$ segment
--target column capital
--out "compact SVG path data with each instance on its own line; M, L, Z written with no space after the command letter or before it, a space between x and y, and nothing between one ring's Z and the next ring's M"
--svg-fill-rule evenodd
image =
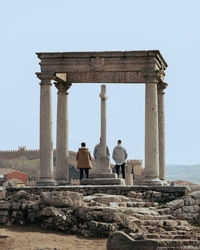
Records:
M165 74L164 70L155 70L153 71L148 71L142 72L144 79L145 79L145 83L156 83L163 82L164 80Z
M168 84L165 82L160 82L162 83L158 83L157 87L158 91L158 94L162 95L160 94L165 94L164 90L167 88Z
M99 95L102 100L107 100L108 98L106 94L106 85L101 85L101 91L100 95Z
M41 80L40 85L42 84L46 85L44 84L48 85L52 85L51 82L51 81L54 77L54 74L52 73L46 73L40 72L36 72L37 77Z
M67 93L68 89L70 88L72 84L68 82L64 82L58 81L53 83L55 84L55 86L58 90L58 94L61 93Z
M99 95L102 100L107 100L108 98L106 94L104 93L100 93L100 95Z

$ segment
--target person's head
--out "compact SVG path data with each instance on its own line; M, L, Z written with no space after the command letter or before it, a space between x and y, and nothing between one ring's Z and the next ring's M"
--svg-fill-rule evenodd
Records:
M85 141L84 143L83 141L81 144L81 147L85 147L86 145Z
M122 141L120 140L118 140L117 143L119 145L121 145Z

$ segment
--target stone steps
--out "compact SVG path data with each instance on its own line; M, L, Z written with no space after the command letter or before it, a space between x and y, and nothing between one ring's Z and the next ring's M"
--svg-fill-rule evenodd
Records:
M134 235L132 233L130 236L122 232L118 231L112 234L109 238L107 244L107 250L113 250L117 249L124 250L122 249L130 250L134 249L135 250L140 250L144 249L145 250L171 250L196 249L200 249L200 241L195 239L185 239L181 238L173 239L158 239L160 238L155 239L155 237L159 237L159 235L153 235L149 234L149 240L148 238L144 239L138 237L138 239L134 239Z

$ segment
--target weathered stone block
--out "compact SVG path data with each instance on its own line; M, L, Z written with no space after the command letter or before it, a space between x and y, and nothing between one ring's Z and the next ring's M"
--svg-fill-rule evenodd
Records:
M151 198L161 198L162 194L159 192L153 191L151 196L153 197Z
M6 216L0 216L0 224L4 225L5 224L7 223L8 219L8 217Z
M143 250L141 249L149 250L153 250L157 249L158 245L158 244L156 241L150 240L143 241L143 240L136 241L128 235L123 232L119 231L117 231L115 232L109 236L109 238L107 242L107 250L134 250L132 249L139 250Z
M185 198L184 196L184 204L187 206L195 205L196 204L196 200L194 199L190 196L186 196Z
M68 192L68 191L63 193L55 192L42 192L41 197L43 203L48 206L63 207L78 207L82 205L83 203L83 195L76 192Z
M182 208L179 208L175 210L174 209L173 214L177 215L181 215L182 213Z
M19 200L28 198L28 193L26 192L27 191L21 190L17 192L12 195L11 199L14 201L18 202Z
M172 201L165 204L165 207L167 207L171 209L173 211L184 206L184 200L182 199L179 199Z
M8 210L3 210L5 211L0 211L0 216L8 216Z
M0 210L9 210L11 206L11 204L9 202L5 201L0 201Z
M137 198L138 198L138 193L137 193L133 191L129 191L127 194L128 197Z
M39 202L35 201L30 201L27 206L27 209L30 210L39 210L40 209Z
M163 215L171 213L170 212L170 208L163 208L161 209L157 209L157 212L159 212L159 214Z
M199 210L199 206L198 205L194 205L192 206L185 206L182 208L183 212L188 213L192 213L190 214L197 213Z
M190 221L196 220L198 218L198 214L196 213L191 214L193 213L182 213L181 216L183 219Z
M200 191L196 191L194 192L193 192L189 194L192 198L196 199L200 199Z
M41 211L41 215L49 217L52 216L56 216L60 213L59 212L55 207L51 206L50 207L46 207Z
M21 206L21 204L19 203L13 203L12 205L12 209L15 210L19 210Z

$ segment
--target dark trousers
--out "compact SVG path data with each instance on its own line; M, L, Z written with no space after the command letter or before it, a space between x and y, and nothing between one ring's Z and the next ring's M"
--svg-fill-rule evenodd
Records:
M122 177L125 179L125 163L124 163L120 165L117 165L116 163L116 172L119 178L120 166L121 166Z
M89 168L80 168L80 180L83 179L83 176L85 170L86 179L87 178L89 177Z

